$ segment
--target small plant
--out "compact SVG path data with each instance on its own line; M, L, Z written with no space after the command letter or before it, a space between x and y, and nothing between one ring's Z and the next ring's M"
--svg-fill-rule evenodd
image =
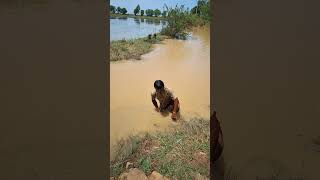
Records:
M150 174L151 172L151 160L149 156L145 157L143 157L138 161L140 169L142 169L146 174Z

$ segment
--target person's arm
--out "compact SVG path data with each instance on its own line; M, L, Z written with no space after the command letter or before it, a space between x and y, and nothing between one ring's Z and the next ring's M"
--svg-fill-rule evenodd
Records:
M158 105L155 99L152 99L152 102L156 109L158 109Z
M156 111L159 111L159 108L156 100L155 99L156 96L154 91L152 94L151 92L151 96L152 102L156 109Z
M171 118L174 120L178 119L177 118L177 112L179 104L179 102L178 98L174 98L174 105L172 114Z
M179 103L179 101L177 97L174 99L174 104L173 113L175 113L176 114L178 109Z

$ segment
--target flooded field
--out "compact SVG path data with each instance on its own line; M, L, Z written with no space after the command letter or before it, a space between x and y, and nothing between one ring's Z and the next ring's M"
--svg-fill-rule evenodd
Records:
M166 26L166 21L157 19L153 19L133 18L110 18L110 40L114 40L131 39L136 38L145 37L149 34L158 33L162 28Z
M209 31L209 27L194 29L192 37L188 40L181 40L167 39L161 44L157 44L152 52L143 56L141 61L123 61L110 63L110 135L111 153L112 151L112 145L119 139L138 132L149 131L166 127L171 124L175 124L169 116L164 117L155 111L151 99L151 92L153 89L153 84L155 80L160 79L164 81L165 85L172 89L180 101L181 107L181 118L187 119L194 117L201 117L209 119L210 103L210 29Z

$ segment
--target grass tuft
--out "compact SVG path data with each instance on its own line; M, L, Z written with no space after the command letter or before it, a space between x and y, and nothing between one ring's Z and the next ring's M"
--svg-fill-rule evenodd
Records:
M130 162L134 164L134 167L138 168L145 172L148 176L152 171L156 171L167 177L182 179L191 179L195 174L200 173L201 175L209 177L210 163L210 144L209 137L210 139L209 121L201 119L194 119L187 122L183 121L180 125L164 132L159 132L152 134L147 134L139 139L138 144L132 153L123 154L123 151L118 151L118 157L123 157L112 162L111 163L111 171L113 176L116 177L120 175L125 169L125 163ZM127 143L131 144L133 143L127 140ZM118 164L122 164L121 168Z

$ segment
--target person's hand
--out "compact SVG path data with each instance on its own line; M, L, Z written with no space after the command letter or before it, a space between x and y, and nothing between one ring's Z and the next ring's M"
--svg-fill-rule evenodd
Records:
M177 115L176 112L173 112L171 117L174 121L175 120L177 119Z

